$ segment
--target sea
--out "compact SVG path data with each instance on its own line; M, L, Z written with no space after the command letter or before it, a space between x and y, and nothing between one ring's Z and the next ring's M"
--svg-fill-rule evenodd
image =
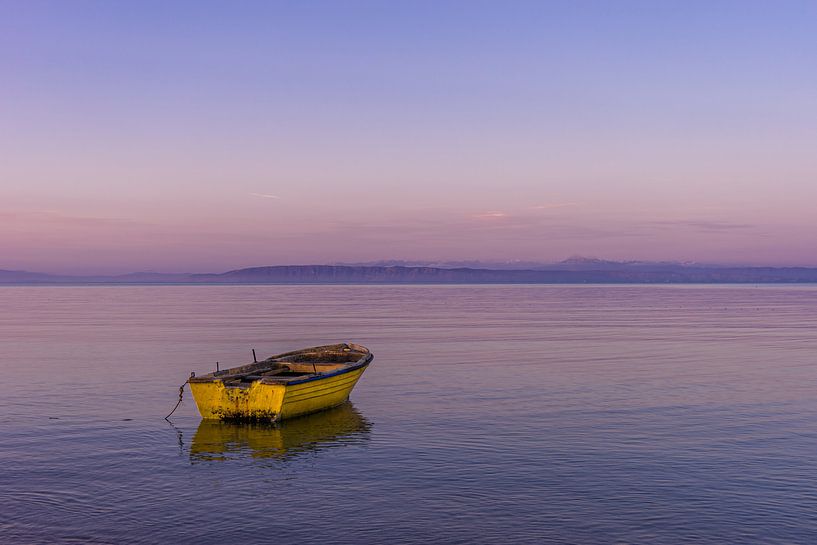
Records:
M817 544L817 286L809 285L384 285L168 286L21 286L0 288L0 544L482 544ZM344 405L330 411L273 425L202 421L186 387L178 410L166 420L188 375L252 362L252 348L262 357L310 346L347 341L367 345L376 357Z

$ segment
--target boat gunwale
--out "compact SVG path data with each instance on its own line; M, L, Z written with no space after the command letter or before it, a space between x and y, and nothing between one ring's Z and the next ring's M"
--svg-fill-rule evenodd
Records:
M265 363L280 363L284 364L289 362L276 362L275 360L321 349L330 349L334 347L346 347L352 351L363 353L362 357L353 362L347 363L343 367L324 373L308 374L301 378L281 380L282 376L276 380L276 376L263 377L255 382L265 385L276 385L285 386L296 385L331 378L368 366L374 358L370 350L362 345L351 343L338 343L307 348L275 355L259 362L234 367L198 376L189 377L188 382L204 384L209 383L224 383L223 377L237 374L229 371L255 365L261 366ZM245 374L251 375L252 371Z
M323 374L318 374L308 375L302 379L298 379L285 382L274 382L276 381L265 382L261 381L262 384L271 384L269 385L281 384L287 386L301 384L333 377L353 371L369 365L373 358L373 354L366 354L365 356L356 362L346 367Z

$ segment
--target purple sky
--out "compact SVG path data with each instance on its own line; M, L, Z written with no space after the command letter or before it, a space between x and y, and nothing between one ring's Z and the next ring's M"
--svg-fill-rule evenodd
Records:
M817 266L817 35L815 2L289 2L52 2L0 1L0 268L55 272L212 271L255 265L403 259L558 260L577 254L606 258Z

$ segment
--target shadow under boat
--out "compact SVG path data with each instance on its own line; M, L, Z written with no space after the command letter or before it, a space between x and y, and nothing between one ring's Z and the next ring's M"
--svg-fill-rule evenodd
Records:
M349 401L339 406L322 412L283 421L277 424L207 419L202 420L193 436L190 452L191 462L222 461L247 457L258 458L286 459L303 453L317 451L367 440L371 425L353 406Z

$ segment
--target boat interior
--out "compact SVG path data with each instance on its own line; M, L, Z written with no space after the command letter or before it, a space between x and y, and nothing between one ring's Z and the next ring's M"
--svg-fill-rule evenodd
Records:
M267 384L279 384L328 373L366 362L371 356L369 350L361 346L349 343L322 346L276 355L259 362L223 370L196 377L191 377L190 382L208 382L221 381L226 387L249 388L253 382L261 381Z

